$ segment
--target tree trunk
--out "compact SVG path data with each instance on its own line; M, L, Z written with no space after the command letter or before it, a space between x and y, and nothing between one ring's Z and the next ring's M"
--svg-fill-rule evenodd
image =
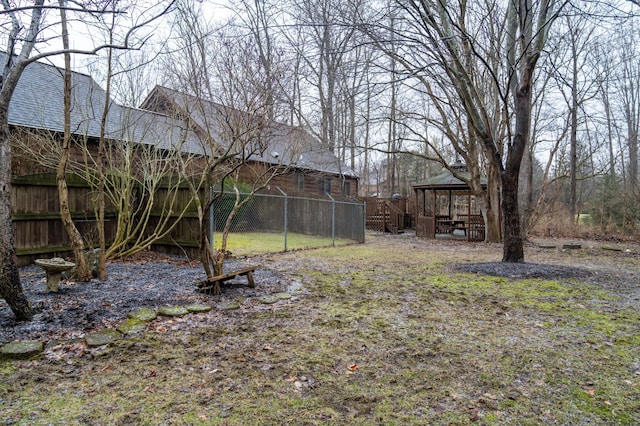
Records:
M14 58L15 41L22 28L15 19L9 35L8 46L5 56L5 61L0 82L0 295L7 303L18 320L30 320L33 316L33 309L22 288L20 281L14 244L15 238L11 215L11 141L8 120L8 114L9 104L20 77L27 65L27 60L35 43L35 36L39 29L39 24L42 11L43 0L35 0L32 12L32 24L24 40L20 54Z
M8 125L8 103L0 106L0 124L1 128L0 147L0 293L18 320L30 320L33 316L33 309L24 292L21 285L16 260L16 254L14 244L15 237L11 217L10 199L11 193L11 162L10 135Z
M506 170L503 174L503 192L502 209L504 221L504 229L503 262L511 262L516 263L524 261L523 239L521 234L520 219L518 204L518 171Z
M71 243L76 265L76 275L78 280L84 281L88 281L93 277L87 263L85 252L85 245L82 236L75 225L72 219L68 201L68 190L66 178L67 165L69 158L71 146L71 81L70 54L65 51L64 58L65 65L64 76L64 88L63 92L64 104L64 131L61 157L57 169L56 178L60 208L60 216ZM59 0L62 30L63 49L69 49L69 41L64 0Z
M518 192L519 174L529 132L531 109L531 83L532 71L526 73L519 88L515 94L515 114L516 120L514 137L508 150L506 166L502 174L502 210L504 222L504 231L503 262L524 262L524 253L522 232L518 201Z
M486 194L487 200L484 213L485 227L485 242L494 243L498 243L502 241L502 230L500 212L500 170L493 164L489 164L489 171Z

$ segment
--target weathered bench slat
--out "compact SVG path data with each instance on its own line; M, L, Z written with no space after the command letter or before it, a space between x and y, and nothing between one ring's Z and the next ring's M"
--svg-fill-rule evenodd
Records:
M208 293L220 294L220 285L226 281L234 278L238 276L246 276L247 278L249 287L254 288L255 284L253 273L257 267L255 266L251 266L239 270L226 273L222 275L216 276L209 280L206 280L197 284L201 292Z

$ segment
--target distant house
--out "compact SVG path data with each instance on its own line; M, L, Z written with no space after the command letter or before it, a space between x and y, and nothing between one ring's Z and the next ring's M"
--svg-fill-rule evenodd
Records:
M256 118L212 102L200 100L173 90L158 86L151 91L140 108L125 107L111 100L107 101L106 93L89 75L72 72L72 88L71 129L74 138L87 140L90 150L100 136L102 115L106 104L108 108L105 124L105 136L107 140L116 140L152 146L161 150L178 148L185 153L216 156L216 152L209 152L212 146L224 148L225 142L229 137L218 123L222 117L228 122L230 116L252 120ZM354 171L341 164L336 157L305 130L273 122L262 127L269 129L258 139L261 146L249 156L249 162L283 166L287 168L286 174L276 176L271 184L290 194L307 195L357 196L358 179ZM16 88L9 108L9 123L15 134L29 137L29 133L46 133L47 137L60 138L64 129L63 92L63 69L39 61L27 66ZM47 171L26 156L15 156L12 166L13 175L29 174ZM1 61L5 53L0 53Z

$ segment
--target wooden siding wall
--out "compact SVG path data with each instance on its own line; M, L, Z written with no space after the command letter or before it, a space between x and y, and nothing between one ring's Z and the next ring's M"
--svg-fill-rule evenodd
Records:
M331 195L336 198L342 197L346 195L353 198L357 198L358 184L358 179L351 177L342 178L336 175L325 174L314 171L289 171L288 173L274 177L269 186L281 188L287 195L306 196L322 196L325 194L320 194L319 187L320 180L327 178L331 179ZM303 190L300 192L296 186L295 175L297 173L303 174ZM349 194L343 194L343 181L349 183L350 189Z

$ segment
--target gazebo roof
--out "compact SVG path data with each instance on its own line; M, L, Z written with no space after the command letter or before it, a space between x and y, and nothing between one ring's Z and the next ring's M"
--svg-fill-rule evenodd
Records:
M444 171L444 172L433 177L422 183L413 185L414 191L415 189L430 190L471 190L470 186L464 181L458 178L448 171ZM470 179L470 173L467 171L462 171L457 174L466 179ZM486 187L487 183L487 179L483 176L481 179L481 186Z

